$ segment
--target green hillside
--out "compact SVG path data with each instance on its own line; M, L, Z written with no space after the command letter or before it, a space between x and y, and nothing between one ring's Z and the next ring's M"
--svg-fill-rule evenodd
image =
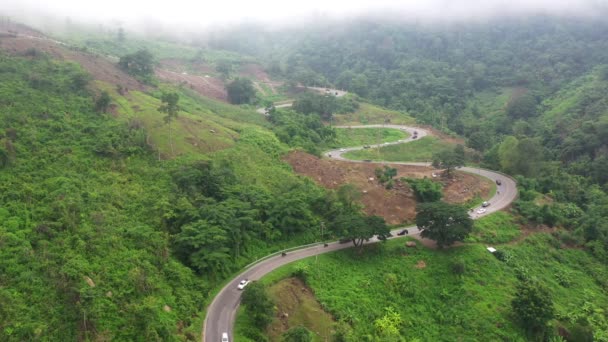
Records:
M210 290L234 271L255 259L286 246L309 242L316 238L317 223L326 213L315 209L325 200L325 191L297 176L279 158L287 150L266 127L266 119L253 111L198 97L188 91L166 85L147 93L133 90L121 95L112 84L94 81L75 64L55 61L44 55L27 58L0 55L0 186L0 339L11 341L36 340L197 340L200 333L200 318ZM169 128L158 109L162 91L176 91L180 96L181 109L171 127L173 151L169 139ZM95 110L95 101L105 89L112 99L108 114Z

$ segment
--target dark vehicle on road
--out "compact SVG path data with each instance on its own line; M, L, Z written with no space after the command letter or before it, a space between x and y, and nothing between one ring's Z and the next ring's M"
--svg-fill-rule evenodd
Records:
M369 149L370 147L370 145L364 145L363 148L365 149Z
M408 234L409 234L409 233L407 229L404 229L397 234L397 235L402 236Z
M497 179L496 182L497 185L501 185L502 184L501 180Z
M366 159L362 161L366 162L372 162L372 160L368 159Z
M482 207L485 207L483 208L490 206L490 202L485 201L482 203Z

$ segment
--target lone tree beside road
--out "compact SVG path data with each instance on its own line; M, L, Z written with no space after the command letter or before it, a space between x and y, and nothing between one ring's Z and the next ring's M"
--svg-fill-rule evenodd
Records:
M449 177L453 169L457 167L463 166L465 162L465 155L464 148L462 145L458 145L453 149L446 149L435 154L433 156L432 166L436 168L445 169Z
M390 229L386 224L383 218L378 216L363 216L362 214L350 212L340 214L335 223L339 236L346 240L351 240L356 247L361 247L365 241L367 241L376 235L378 236L378 239L383 240L390 236Z
M246 309L257 328L264 329L272 321L274 313L274 304L267 293L265 287L260 283L254 281L246 287L243 293L241 302L246 306Z
M452 245L455 241L462 241L471 233L474 223L463 206L450 204L439 201L435 202L419 204L417 208L416 224L422 230L421 237L435 240L439 248Z

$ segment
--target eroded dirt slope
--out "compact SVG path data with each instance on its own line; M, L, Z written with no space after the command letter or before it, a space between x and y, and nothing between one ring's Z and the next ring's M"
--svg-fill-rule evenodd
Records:
M396 181L393 189L388 190L376 180L374 170L382 165L371 163L354 163L320 158L301 151L294 151L286 156L285 160L292 166L295 172L309 177L319 184L327 188L336 189L344 184L353 184L363 192L361 201L367 214L381 216L390 224L398 224L406 222L412 222L415 218L416 201L413 192L407 183ZM444 200L451 203L463 203L473 198L477 195L484 197L488 195L492 186L474 175L458 172L452 180L438 177L434 178L444 184ZM416 178L431 177L437 171L430 167L419 166L391 165L397 169L397 179L403 177Z

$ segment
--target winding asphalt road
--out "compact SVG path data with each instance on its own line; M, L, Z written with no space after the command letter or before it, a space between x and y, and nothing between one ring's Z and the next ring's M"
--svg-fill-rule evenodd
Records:
M352 243L330 242L325 248L322 243L297 249L291 250L283 258L280 253L270 256L252 265L225 285L216 296L208 308L203 327L203 342L220 342L222 333L227 331L231 338L240 299L241 291L237 290L238 282L242 279L257 280L273 270L291 262L315 255L352 247ZM508 176L497 172L478 168L463 167L458 170L480 175L493 181L500 180L501 184L497 189L497 193L488 201L492 204L487 209L485 214L476 214L478 208L469 214L475 219L507 207L517 196L516 182ZM370 145L370 148L395 144L406 143L412 141L413 132L417 131L419 139L429 134L426 130L413 127L397 125L369 125L367 126L344 126L340 128L359 128L382 127L400 129L410 133L410 137L393 143ZM334 159L360 163L369 163L364 161L358 161L346 159L343 154L349 151L359 150L365 148L362 146L334 150L326 152L326 156ZM400 238L395 234L407 227L410 236L420 239L420 229L414 225L393 230L391 239ZM379 160L374 163L409 165L429 166L429 163L383 162ZM378 242L377 238L371 238L368 243Z

